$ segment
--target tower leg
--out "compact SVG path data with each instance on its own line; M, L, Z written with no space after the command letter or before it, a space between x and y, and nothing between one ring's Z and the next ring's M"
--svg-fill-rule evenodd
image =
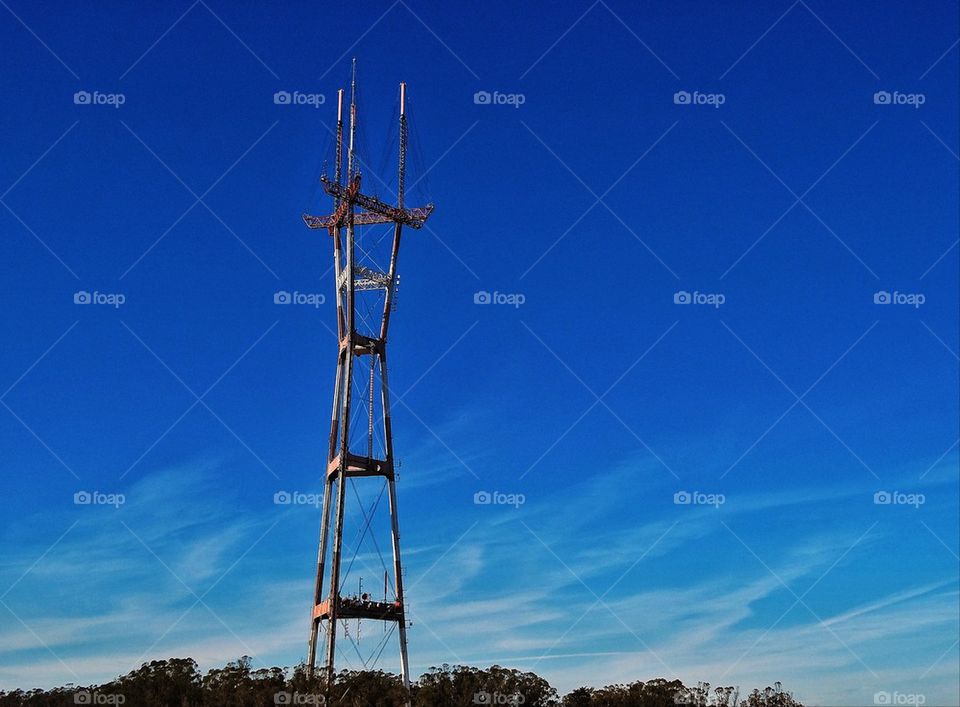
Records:
M348 445L352 392L353 361L354 359L352 333L341 346L340 360L343 371L340 379L342 403L339 412L338 437L337 442L340 458L339 468L336 475L337 488L331 569L326 658L325 669L328 689L333 685L335 674L335 659L336 625L339 606L341 561L346 490L346 468L349 449ZM353 302L351 297L348 301L348 319L351 332L353 328ZM352 273L352 263L353 257L351 244L348 248L348 274ZM353 236L351 223L350 234L351 242Z
M401 617L398 623L398 634L401 668L401 677L405 691L409 696L410 682L406 635L405 602L400 546L400 539L395 474L388 479L391 526L392 548L395 578L396 600L400 603ZM381 401L383 416L383 428L387 460L395 467L392 439L392 431L386 354L384 346L380 353L381 393Z
M346 476L341 469L337 476L337 506L335 522L331 579L329 599L329 615L327 635L326 657L325 670L328 689L332 686L335 678L335 657L336 627L339 599L339 589L343 523L344 517L345 486Z
M407 648L405 610L401 564L400 557L399 532L395 483L394 479L389 479L389 495L392 530L392 545L393 549L397 600L404 609L403 616L398 623L398 633L401 669L401 677L405 691L409 692L410 683Z
M333 481L326 478L328 464L333 458L337 449L343 377L345 371L343 351L339 353L334 391L327 458L328 462L323 471L325 477L323 505L314 597L314 607L322 601L325 563L328 547L331 502L333 489ZM309 677L313 676L316 664L316 652L320 621L320 617L315 617L311 608L311 629L308 647L307 672Z
M314 598L314 606L320 603L322 599L325 559L327 551L329 532L331 498L333 490L333 483L329 482L325 484L321 529ZM313 677L316 660L316 652L320 620L319 616L314 618L311 611L311 630L308 651L307 670L308 676Z

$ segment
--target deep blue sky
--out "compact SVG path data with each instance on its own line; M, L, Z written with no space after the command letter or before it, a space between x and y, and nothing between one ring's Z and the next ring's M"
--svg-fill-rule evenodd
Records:
M400 301L391 335L392 386L404 396L394 417L414 675L439 662L497 663L538 671L560 688L663 676L753 687L780 680L807 703L871 704L877 691L925 696L927 704L958 704L958 23L956 3L594 3L333 3L31 3L3 0L0 9L0 174L2 257L0 589L0 687L87 683L124 673L148 658L190 654L207 667L247 653L260 663L291 665L304 657L319 511L273 504L276 491L319 492L335 357L333 306L275 306L276 290L332 294L329 240L301 225L300 213L330 208L315 189L352 55L359 59L367 185L389 199L390 170L380 172L399 80L409 82L411 120L428 177L413 190L438 204L428 228L403 240ZM483 490L525 494L521 508L473 504ZM75 505L79 491L125 494L121 508ZM273 103L280 90L327 96L321 108ZM121 307L73 304L77 291L123 294ZM76 91L123 94L123 106L76 105ZM523 294L521 307L474 304L478 291ZM674 504L681 491L724 495L720 508ZM522 106L475 104L477 91L523 94ZM924 495L920 507L873 502L878 491ZM923 305L874 304L876 292L921 294ZM723 95L720 106L675 104L676 92ZM722 306L673 303L680 292L722 294ZM375 583L380 560L364 546L356 573ZM875 103L877 92L922 97L922 106ZM381 634L371 625L360 640L368 653ZM396 666L392 643L381 664Z

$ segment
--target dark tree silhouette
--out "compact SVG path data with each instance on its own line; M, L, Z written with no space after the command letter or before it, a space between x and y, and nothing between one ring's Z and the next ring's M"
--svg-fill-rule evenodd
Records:
M380 671L340 671L328 694L318 678L308 678L303 664L291 670L278 667L252 669L250 657L244 657L201 675L193 658L176 658L145 663L138 669L102 685L0 692L0 707L75 707L79 705L123 705L127 707L272 707L276 705L305 705L335 707L400 707L406 699L399 676ZM741 701L736 687L715 687L712 692L708 682L687 687L677 680L654 679L594 688L581 686L560 699L555 689L539 675L494 665L488 669L445 665L429 669L412 685L410 697L413 707L472 707L479 705L523 707L803 707L777 682L763 690L755 689Z
M416 705L424 707L445 706L502 705L525 705L529 707L547 707L559 704L556 691L546 680L532 673L524 673L517 670L493 666L488 671L466 666L454 666L444 665L439 668L433 668L419 678L415 686Z

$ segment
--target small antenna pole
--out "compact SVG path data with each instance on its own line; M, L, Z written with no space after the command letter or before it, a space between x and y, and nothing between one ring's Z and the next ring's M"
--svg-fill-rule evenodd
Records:
M404 208L405 183L405 168L407 141L407 125L405 111L406 87L406 82L401 82L400 87L399 130L399 155L398 188L398 208Z
M350 127L348 157L348 181L352 180L355 171L354 164L354 153L356 126L356 57L352 62L351 91L350 118Z
M336 141L335 174L335 182L339 185L341 184L342 170L343 123L343 115L342 117L344 89L338 89L338 105L337 118Z

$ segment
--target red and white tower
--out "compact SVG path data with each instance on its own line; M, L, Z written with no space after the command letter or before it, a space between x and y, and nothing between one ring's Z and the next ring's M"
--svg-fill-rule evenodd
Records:
M348 620L388 622L382 639L384 646L394 631L398 636L402 683L409 689L405 610L387 366L388 327L395 302L398 257L403 227L420 228L433 211L433 205L409 209L404 204L407 141L406 84L400 83L398 180L396 206L361 192L361 172L355 151L357 134L356 72L353 66L345 176L343 172L344 132L344 90L338 90L335 178L321 177L322 188L333 200L333 213L328 216L302 216L308 228L326 230L332 240L336 294L338 351L325 479L322 517L307 666L312 673L316 664L319 633L325 634L324 668L329 685L335 676L337 632L353 640ZM354 560L344 563L344 518L359 526L359 543L367 536L375 543L372 515L363 505L355 480L381 482L380 499L386 490L389 507L389 531L392 547L392 567L384 566L384 597L365 595L347 596L343 586ZM379 265L371 256L375 243L366 237L377 224L392 224L392 244Z

